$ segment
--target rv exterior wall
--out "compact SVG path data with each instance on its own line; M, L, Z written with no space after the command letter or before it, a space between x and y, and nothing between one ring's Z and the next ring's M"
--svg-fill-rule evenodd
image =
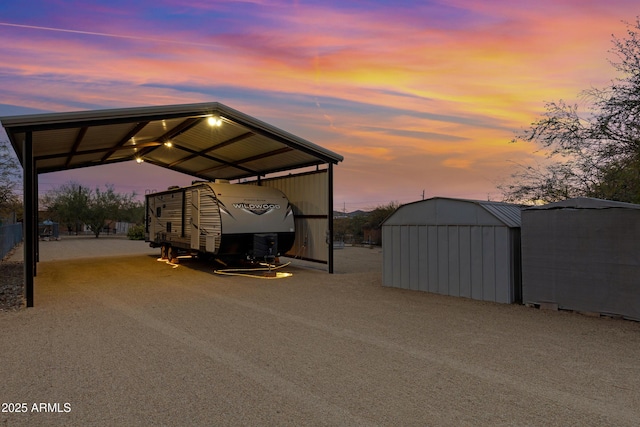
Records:
M282 193L274 189L226 183L199 183L188 187L146 195L148 241L154 246L169 245L183 250L229 256L252 256L255 234L272 233L282 250L289 250L292 246L295 234L295 225L292 212L287 199Z
M167 243L181 247L189 243L190 237L190 230L184 228L183 213L183 208L185 193L183 190L179 189L155 194L150 194L146 196L147 213L147 226L149 234L148 239L149 242Z

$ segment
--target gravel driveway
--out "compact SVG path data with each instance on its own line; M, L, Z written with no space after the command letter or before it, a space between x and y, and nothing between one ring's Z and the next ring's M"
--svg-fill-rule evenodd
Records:
M463 299L381 287L381 250L349 247L335 252L336 275L304 267L297 261L285 269L294 276L276 281L214 275L210 267L195 260L183 260L178 268L156 260L158 253L141 242L99 238L42 242L35 287L35 308L0 313L0 364L2 408L0 425L292 425L476 426L480 425L637 426L640 415L640 323Z

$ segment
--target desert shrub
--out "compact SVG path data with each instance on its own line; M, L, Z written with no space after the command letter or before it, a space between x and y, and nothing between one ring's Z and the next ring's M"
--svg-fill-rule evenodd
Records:
M135 225L137 226L130 227L127 233L127 235L128 239L133 240L144 240L145 236L145 229L144 225Z

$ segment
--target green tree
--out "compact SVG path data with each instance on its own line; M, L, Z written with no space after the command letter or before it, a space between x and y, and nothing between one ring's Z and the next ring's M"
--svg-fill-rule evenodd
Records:
M125 201L120 209L119 220L137 224L138 225L143 224L144 222L145 209L144 202L134 200L132 193L129 200Z
M135 201L135 194L120 194L115 192L114 187L108 184L104 190L98 188L92 190L77 183L71 182L61 186L43 198L42 204L48 206L48 210L56 220L66 225L70 231L75 229L76 235L81 225L86 225L94 234L97 239L109 221L131 220L133 216L140 217L140 203Z
M534 166L521 166L511 176L511 181L498 186L506 201L521 202L551 202L574 197L585 196L640 203L640 20L636 20L635 25L627 24L627 37L623 39L613 38L615 60L610 62L618 75L609 86L602 89L594 88L583 91L581 96L588 110L584 113L580 112L577 104L569 104L562 101L546 103L545 114L514 140L535 143L545 152L546 158L541 164Z
M389 203L386 205L381 205L375 208L375 209L368 213L366 222L364 225L364 227L372 229L380 229L383 221L393 213L400 207L399 203L394 201Z
M361 212L355 215L342 217L334 219L334 240L338 241L353 242L362 242L365 238L365 231L379 230L383 221L397 209L400 205L396 202L391 202L386 205L381 205L368 212ZM371 233L366 234L370 237Z
M21 168L17 159L8 141L0 141L0 225L3 218L7 218L14 213L20 217L22 210L21 198L18 192L21 176Z
M364 236L364 240L366 243L376 245L381 244L382 237L381 226L384 220L396 210L400 205L396 202L392 202L386 205L380 205L368 213L366 217L366 221L362 226Z
M66 226L69 232L74 232L77 234L84 223L86 218L89 204L89 200L91 193L89 189L75 182L69 182L48 193L42 198L40 203L43 207L47 207L47 210L53 219Z
M361 243L364 239L364 226L367 221L367 217L368 213L363 213L354 216L350 218L349 226L348 229L349 233L352 237L354 242Z
M349 222L350 218L346 217L339 217L334 219L334 225L333 229L334 233L334 241L346 242L347 238L349 226Z
M100 233L102 232L107 224L107 220L118 220L120 216L120 212L127 200L127 196L123 196L114 192L113 186L107 186L106 190L103 191L98 188L91 194L88 203L88 207L85 219L85 223L98 239Z
M602 173L602 180L595 187L594 193L598 195L602 198L608 198L614 200L625 201L633 203L640 204L640 158L637 156L633 156L611 165L604 169Z

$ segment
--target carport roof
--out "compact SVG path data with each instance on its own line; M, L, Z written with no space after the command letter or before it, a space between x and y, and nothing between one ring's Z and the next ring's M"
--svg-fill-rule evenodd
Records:
M217 102L206 103L70 112L14 116L0 118L19 159L23 163L22 146L28 132L32 133L33 156L36 172L42 173L135 160L143 161L206 180L223 179L237 179L328 163L336 164L344 159L340 155Z

